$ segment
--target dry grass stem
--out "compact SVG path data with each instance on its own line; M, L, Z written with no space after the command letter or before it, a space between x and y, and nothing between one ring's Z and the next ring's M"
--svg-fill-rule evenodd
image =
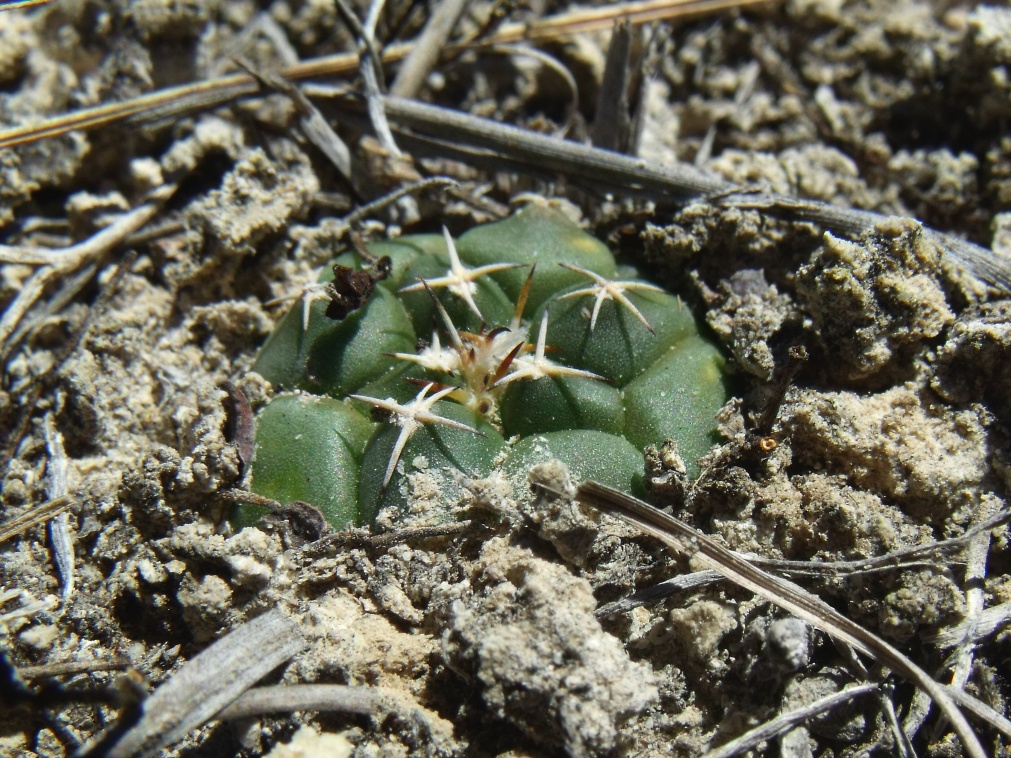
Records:
M531 170L559 172L569 177L607 190L644 194L654 199L666 197L672 202L702 200L720 207L763 210L774 216L816 224L844 236L857 236L884 220L885 214L833 205L825 202L779 196L760 190L733 185L714 175L687 164L664 165L538 134L505 124L440 107L393 97L386 97L386 111L393 120L439 140L444 146L451 140L493 152ZM970 242L923 227L924 234L968 273L997 288L1011 292L1011 259Z
M819 699L803 707L779 715L714 750L707 752L702 758L733 758L757 747L820 714L829 712L836 707L850 701L855 698L878 690L880 685L873 683L864 683L849 687Z
M967 754L976 758L984 758L987 754L968 722L945 687L934 680L921 668L896 648L868 630L845 617L826 603L794 583L763 571L702 533L661 511L615 489L590 481L579 486L576 497L582 503L625 521L658 539L678 552L689 556L708 568L720 572L732 582L755 593L824 632L835 640L850 646L900 674L925 691L941 709L959 737Z
M371 715L380 713L396 694L376 687L336 685L306 685L285 685L258 687L247 692L217 715L218 719L229 720L271 713L289 713L297 711L327 711Z
M438 60L443 48L447 43L454 26L467 5L468 0L442 0L438 4L426 23L425 27L417 38L412 49L405 59L390 87L390 93L402 97L415 97L429 74Z
M17 669L18 676L26 680L44 677L73 676L84 673L119 670L130 668L130 661L124 658L106 661L98 660L67 661L58 663L31 666L24 666Z
M37 123L0 130L0 149L34 142L74 131L92 129L135 117L153 121L215 106L257 91L256 79L247 74L233 74L206 81L166 88L124 101L86 108L67 114L61 114ZM766 4L771 0L655 0L651 2L612 5L600 8L561 14L527 24L517 23L503 25L481 44L508 43L524 40L541 41L558 39L585 32L606 30L617 20L626 18L636 25L676 18L698 17L749 5ZM340 53L307 60L283 69L278 73L286 79L298 80L351 73L359 67L359 53ZM398 43L385 47L380 58L385 65L405 59L414 47L414 43ZM457 54L471 46L470 44L446 46L447 55Z
M71 507L75 501L68 496L64 495L55 499L44 502L18 517L6 523L0 524L0 544L13 536L21 534L32 527L47 521Z
M970 695L960 688L947 685L945 687L948 693L956 703L981 721L991 726L1002 734L1006 739L1011 739L1011 720L978 699Z
M20 262L29 252L42 267L30 276L17 296L0 319L0 360L6 360L15 343L11 338L24 317L44 293L50 284L67 277L90 265L99 263L125 240L152 220L176 189L175 185L168 184L153 190L143 204L131 211L122 215L114 222L85 241L60 250L34 250L18 247L0 246L0 263Z

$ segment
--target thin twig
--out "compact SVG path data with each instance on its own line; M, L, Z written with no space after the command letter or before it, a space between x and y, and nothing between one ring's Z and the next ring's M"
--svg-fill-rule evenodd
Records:
M84 673L88 673L127 669L131 665L130 661L124 658L118 658L113 660L76 660L50 664L19 667L17 671L18 676L27 680L44 677L70 676Z
M322 152L347 182L351 184L352 176L351 158L349 149L318 110L299 88L280 75L261 72L251 63L237 56L234 61L258 80L261 86L274 90L288 97L299 116L299 129L305 137Z
M677 593L709 585L724 580L723 574L714 570L704 570L676 576L655 585L642 589L627 597L601 606L595 612L596 618L604 618L628 611L646 605L655 603Z
M401 186L397 189L358 208L336 222L335 242L339 242L359 222L370 217L387 206L394 203L403 197L433 190L453 187L457 185L456 180L446 177L436 176ZM309 263L313 265L321 264L332 256L327 249L318 248L314 257L311 250L305 251L309 256Z
M926 638L942 649L957 646L944 665L951 670L951 687L963 689L971 672L974 651L981 634L986 635L995 631L996 625L1007 619L1000 619L1001 609L985 609L984 587L986 564L991 538L989 529L972 528L962 538L969 537L966 548L967 557L964 582L966 588L966 605L963 623L942 629L937 634ZM918 732L930 712L930 702L914 695L903 722L903 732L910 738ZM1005 515L998 512L990 514L979 526L983 526L992 522L996 516Z
M673 198L683 200L726 191L729 186L723 179L685 164L667 167L639 159L527 131L520 128L433 105L386 96L387 113L397 122L443 140L452 139L474 146L491 150L545 170L556 171L602 184L629 189L639 189L646 192L661 192Z
M903 568L911 566L913 561L918 561L928 556L944 554L970 546L975 539L1011 521L1011 511L1002 511L993 514L973 526L957 537L896 550L883 555L862 559L842 561L794 561L774 559L753 559L754 563L786 573L797 574L836 574L846 572L852 573L883 568Z
M841 561L795 561L774 559L747 555L742 557L753 564L774 572L796 576L828 576L845 578L872 572L902 570L931 565L920 559L927 556L945 554L970 544L981 535L1011 520L1011 512L1005 511L993 515L972 527L960 536L937 542L900 549L884 555L859 560ZM629 597L601 606L595 614L599 617L610 616L662 600L676 593L721 581L724 577L716 571L699 571L679 576L638 591ZM939 633L938 642L942 647L956 645L958 640L944 644ZM950 635L943 639L948 641L955 630L942 630Z
M885 686L878 694L878 700L881 705L883 714L894 741L893 747L898 758L916 758L916 754L907 735L900 726L893 699L894 691L894 686Z
M45 5L54 0L3 0L0 3L0 12L15 10L22 10Z
M967 682L972 668L973 654L977 640L972 620L981 620L985 607L985 595L986 569L991 540L990 529L979 533L968 545L966 569L963 583L966 588L966 597L965 616L968 622L968 628L963 629L965 635L956 652L956 661L953 667L951 686L962 688ZM994 509L991 502L989 508Z
M394 690L378 687L317 684L298 684L259 687L245 692L235 701L216 715L215 719L230 720L272 713L292 713L298 711L334 712L380 717L390 714L395 714L434 734L441 729L436 715L422 707L408 695Z
M378 9L382 8L383 0L372 0L366 24L361 24L345 0L335 0L340 17L360 41L359 57L360 61L359 69L370 120L381 145L393 158L399 158L402 154L396 144L389 126L382 97L384 89L384 79L382 69L383 60L376 47L374 37L375 25L378 19Z
M983 722L993 727L1007 738L1011 740L1011 721L1001 713L974 697L959 688L945 685L946 689L954 701L960 706Z
M348 228L372 215L403 197L434 189L454 186L458 184L456 180L446 176L436 176L417 181L403 186L354 210L341 220L341 225Z
M256 507L267 508L273 513L280 513L283 509L283 505L280 501L246 490L239 488L233 488L228 490L224 490L218 493L218 496L223 502L235 505L250 505Z

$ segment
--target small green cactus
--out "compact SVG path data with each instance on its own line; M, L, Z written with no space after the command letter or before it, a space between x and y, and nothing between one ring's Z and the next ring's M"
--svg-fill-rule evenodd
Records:
M349 290L336 296L350 301L334 319L325 315L336 292L319 284L308 287L262 348L253 368L283 391L257 417L256 448L250 485L254 492L285 502L302 499L319 507L334 525L369 523L384 506L407 507L413 472L444 472L443 483L487 476L495 470L522 478L532 465L558 457L577 478L595 478L617 487L642 491L642 447L674 438L690 466L715 440L714 415L727 399L722 356L699 332L692 314L673 296L617 264L606 246L548 207L533 204L503 221L476 227L454 241L448 234L411 236L369 245L366 257L348 252L335 259L334 272ZM243 505L234 522L245 525L261 514Z

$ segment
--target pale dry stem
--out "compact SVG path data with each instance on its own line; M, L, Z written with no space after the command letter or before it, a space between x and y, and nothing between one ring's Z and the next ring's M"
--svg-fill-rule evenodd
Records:
M153 219L176 189L176 184L166 184L152 191L145 202L86 240L61 250L46 250L0 245L0 263L30 263L41 267L31 275L0 320L0 361L6 361L16 344L12 338L23 319L51 284L72 275L90 265L99 263L119 245Z

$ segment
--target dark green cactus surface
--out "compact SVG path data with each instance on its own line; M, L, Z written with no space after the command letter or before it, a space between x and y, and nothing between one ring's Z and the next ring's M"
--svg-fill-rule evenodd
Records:
M592 478L630 490L641 490L643 447L673 438L689 467L714 443L714 416L728 397L721 354L699 331L692 314L676 297L620 268L604 245L551 208L533 204L504 221L476 227L454 241L447 235L418 235L368 245L367 257L349 251L334 261L345 275L324 297L310 297L323 289L311 289L284 317L260 352L253 368L282 391L259 412L250 487L254 492L284 502L302 500L317 506L334 526L369 523L384 506L406 507L421 476L435 473L445 486L498 472L521 481L531 466L554 458L565 461L575 479ZM346 315L335 319L330 299L343 285ZM248 524L261 513L243 505L234 518L236 524Z

